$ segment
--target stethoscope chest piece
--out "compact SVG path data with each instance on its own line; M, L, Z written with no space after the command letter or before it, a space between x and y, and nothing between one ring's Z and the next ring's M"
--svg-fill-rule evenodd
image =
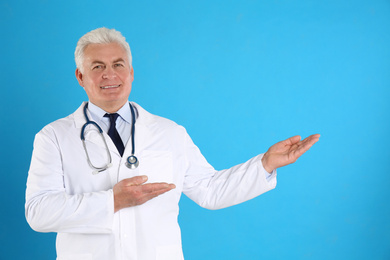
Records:
M133 155L132 155L128 157L126 161L126 166L130 169L136 169L138 167L139 163L138 158Z

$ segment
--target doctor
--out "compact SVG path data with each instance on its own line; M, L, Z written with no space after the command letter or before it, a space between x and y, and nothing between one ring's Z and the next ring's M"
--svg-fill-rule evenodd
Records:
M136 103L128 101L134 77L130 47L121 33L112 29L100 28L88 33L79 39L75 53L77 80L87 93L89 101L82 104L73 114L47 125L36 135L27 184L25 209L27 221L34 230L41 232L57 232L57 260L120 259L183 259L180 230L177 220L179 210L178 203L182 192L204 208L217 209L241 203L274 188L276 184L276 169L294 162L319 139L319 135L313 135L301 141L299 135L273 145L265 154L259 155L244 163L218 172L207 162L186 132L184 128L169 120L149 113ZM139 162L138 167L129 168L127 158L134 155ZM88 120L96 123L84 126ZM81 141L81 131L85 141Z

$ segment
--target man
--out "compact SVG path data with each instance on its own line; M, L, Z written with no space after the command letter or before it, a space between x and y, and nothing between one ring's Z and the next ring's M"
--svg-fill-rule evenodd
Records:
M36 136L26 191L26 218L33 230L44 232L57 232L57 259L105 259L183 259L180 231L177 221L179 200L182 192L204 208L216 209L231 206L258 196L276 186L276 169L294 162L319 139L319 135L313 135L301 141L299 135L273 145L265 154L259 155L244 163L222 171L216 171L205 159L182 127L169 120L150 114L134 102L128 102L134 76L129 45L118 31L100 28L81 36L75 51L76 75L79 83L85 90L89 99L88 103L83 103L74 114L45 126ZM131 163L128 158L134 155L138 158L139 166ZM102 129L101 135L97 127Z

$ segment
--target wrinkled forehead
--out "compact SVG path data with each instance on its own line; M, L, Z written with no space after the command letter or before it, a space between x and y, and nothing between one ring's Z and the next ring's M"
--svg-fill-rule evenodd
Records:
M126 51L123 46L118 43L114 42L113 43L103 44L98 44L94 43L87 45L84 51L84 58L86 65L98 61L102 63L110 63L118 61L123 61L128 64L129 64L128 56Z

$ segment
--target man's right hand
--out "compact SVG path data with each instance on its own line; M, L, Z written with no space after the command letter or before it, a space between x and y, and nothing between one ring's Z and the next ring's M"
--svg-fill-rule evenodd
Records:
M148 180L147 176L135 176L135 177L124 179L116 184L113 189L114 197L114 213L121 209L129 207L143 204L149 200L158 196L175 188L176 187L174 184L162 183L151 183L143 184Z

